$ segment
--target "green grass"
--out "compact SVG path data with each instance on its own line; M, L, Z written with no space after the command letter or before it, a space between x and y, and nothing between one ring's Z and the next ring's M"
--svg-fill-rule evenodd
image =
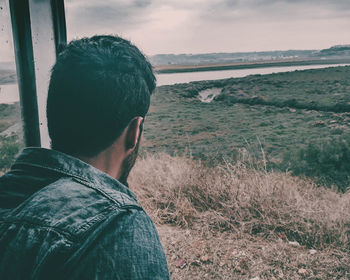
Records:
M15 159L15 158L18 153L23 147L23 137L21 133L18 135L0 135L0 174L10 168ZM0 133L4 131L21 120L21 115L19 102L12 104L0 104Z
M15 158L23 147L23 144L21 140L19 140L17 135L11 135L13 136L6 137L0 136L0 174L5 171L9 169L14 162Z
M246 154L256 158L266 157L271 167L278 168L281 164L286 153L296 153L314 143L322 141L329 142L339 140L350 131L350 108L347 112L347 107L350 103L350 66L324 69L300 71L267 75L256 75L243 78L197 82L159 87L152 98L152 104L150 112L145 123L144 150L154 152L164 151L172 155L177 154L184 154L212 163L223 159L235 161ZM212 87L224 88L221 94L211 103L202 103L198 98L198 91ZM340 112L336 112L335 108L341 108ZM246 100L259 100L250 103Z
M322 70L310 70L251 77L207 82L199 82L170 86L163 86L158 88L152 98L152 106L145 125L145 148L152 151L163 150L172 153L187 151L196 157L229 156L236 154L235 150L259 145L257 151L262 147L271 157L279 158L283 152L297 146L304 146L307 142L318 139L328 139L344 133L350 130L350 113L341 113L293 108L293 106L270 106L257 104L253 105L238 102L232 103L229 98L225 99L218 98L209 104L203 103L196 97L198 90L214 87L224 87L222 95L232 96L242 100L259 97L264 100L279 102L293 99L300 104L315 104L324 107L340 103L345 104L350 103L350 67L339 67Z

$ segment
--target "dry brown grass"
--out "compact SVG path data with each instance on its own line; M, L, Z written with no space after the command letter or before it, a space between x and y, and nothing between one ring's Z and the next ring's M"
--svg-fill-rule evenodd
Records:
M173 157L162 155L149 155L137 162L130 179L130 184L139 197L141 203L157 225L168 259L172 279L253 279L311 279L350 279L350 193L340 194L328 189L316 187L312 182L299 179L288 174L252 170L241 164L228 164L210 168L185 157ZM179 269L181 259L186 265Z

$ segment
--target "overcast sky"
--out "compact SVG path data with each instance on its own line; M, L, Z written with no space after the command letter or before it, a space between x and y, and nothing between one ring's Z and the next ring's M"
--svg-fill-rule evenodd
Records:
M143 49L146 54L167 53L191 53L222 52L299 49L317 49L326 48L336 44L343 44L350 43L350 0L174 0L170 1L160 0L66 0L68 32L70 38L102 33L114 33L122 35L130 39Z
M327 48L333 45L350 43L350 0L168 0L65 0L66 12L68 39L97 34L117 34L125 37L133 42L138 46L148 55L160 53L199 53L301 49L318 49ZM0 58L5 56L4 31L1 35ZM5 21L0 14L0 23ZM0 4L5 1L0 0Z

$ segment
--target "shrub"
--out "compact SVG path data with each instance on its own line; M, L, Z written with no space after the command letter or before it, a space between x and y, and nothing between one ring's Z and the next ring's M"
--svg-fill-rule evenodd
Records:
M5 170L10 168L14 161L16 156L22 147L22 145L18 139L17 135L13 135L8 137L0 136L0 170L5 171Z
M306 147L301 149L297 152L293 151L285 155L284 160L284 167L290 169L294 175L304 175L315 179L320 184L324 184L328 186L336 185L339 191L346 191L350 184L350 135L346 134L337 138L334 136L330 139L321 141L314 143L308 143Z

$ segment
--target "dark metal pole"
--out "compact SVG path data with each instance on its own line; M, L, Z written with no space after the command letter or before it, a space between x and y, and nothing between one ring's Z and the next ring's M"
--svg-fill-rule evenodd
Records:
M59 54L61 47L65 46L67 42L66 28L65 11L64 4L64 0L51 0L51 4L53 21L54 34L55 38L56 56Z
M19 91L20 93L20 99L23 123L24 136L25 146L40 146L40 135L38 111L36 88L35 74L31 28L29 6L28 0L9 0L14 44Z

